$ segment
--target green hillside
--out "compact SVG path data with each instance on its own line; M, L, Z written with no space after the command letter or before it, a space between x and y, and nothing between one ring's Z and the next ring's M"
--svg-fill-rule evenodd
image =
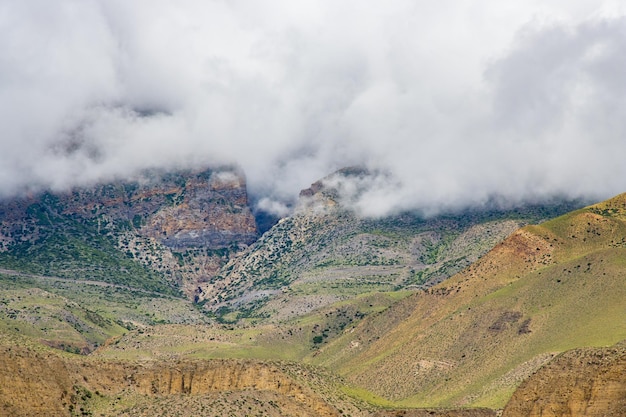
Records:
M9 274L0 272L0 334L18 334L47 345L74 353L89 353L112 337L118 337L132 330L144 331L148 328L162 324L200 324L208 322L206 318L189 300L154 292L101 282L92 282L46 276L37 276L13 273Z
M516 232L469 268L437 286L408 298L379 314L365 320L353 331L347 332L308 360L336 369L355 384L403 406L475 406L502 407L520 382L557 353L580 346L608 346L626 338L626 193L607 201L560 217L537 226L529 226Z
M98 221L64 213L57 198L47 193L37 202L28 205L25 216L19 219L23 229L14 231L11 236L15 240L0 253L0 267L7 269L43 275L52 275L67 278L100 281L170 294L178 293L165 276L138 262L130 255L120 250L117 244L118 236L125 231L134 228L127 221L109 225L106 229Z
M244 317L274 322L293 319L325 306L364 294L420 289L437 283L468 266L521 226L546 220L581 206L579 201L558 200L504 209L494 204L429 217L419 212L407 212L382 218L361 218L337 197L338 192L323 180L302 193L300 205L293 215L281 220L240 256L234 258L202 287L200 298L205 307L222 320L233 322ZM346 178L350 175L369 175L364 171L349 172L339 171L328 178Z

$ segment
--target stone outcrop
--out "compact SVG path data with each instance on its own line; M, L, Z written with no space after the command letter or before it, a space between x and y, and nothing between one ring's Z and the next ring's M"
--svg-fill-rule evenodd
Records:
M249 244L258 237L255 222L248 205L245 177L242 172L232 169L220 169L195 172L182 172L162 174L154 173L134 182L102 185L89 189L74 190L71 194L60 196L64 214L77 215L89 219L99 219L116 223L123 221L129 222L141 235L154 238L168 247L178 249L197 247L219 248L235 243Z
M213 276L231 255L257 239L258 233L254 217L248 204L245 175L238 169L228 167L198 171L147 172L131 181L102 184L61 193L48 192L0 202L0 251L18 260L35 247L46 255L36 259L41 263L40 271L52 275L75 269L77 262L83 270L104 270L102 265L89 265L90 257L83 257L80 248L73 252L48 244L52 240L59 242L76 241L90 250L110 257L115 245L120 252L113 256L125 259L130 258L151 270L167 275L167 279L183 290L189 297L193 297L197 285ZM107 238L113 247L104 248L100 242ZM54 251L64 251L59 257ZM59 259L64 259L65 265L59 264ZM62 235L66 241L59 240Z
M518 388L504 410L502 417L585 417L626 416L626 345L609 348L588 348L569 351L559 356L535 373Z
M89 400L97 396L100 402L111 401L111 407L122 398L129 398L129 405L138 394L139 400L156 401L165 397L180 397L180 411L184 412L185 398L189 399L221 392L236 392L257 393L261 399L265 393L270 393L278 404L284 402L291 413L280 415L325 416L339 416L338 411L306 386L301 385L274 364L248 360L191 360L172 362L119 362L82 359L58 356L45 351L19 347L0 346L0 415L21 416L69 416L80 409L88 413L92 407ZM125 407L133 410L133 405Z
M97 222L101 230L125 225L172 248L205 247L216 248L230 245L235 242L249 244L258 237L255 222L248 205L245 176L240 171L232 169L220 169L195 172L188 171L173 173L149 173L134 181L102 184L89 188L76 189L66 193L47 193L1 202L0 207L0 233L4 242L10 243L18 237L23 240L30 238L25 232L37 230L37 220L44 220L53 216L69 216L79 219Z
M236 243L249 244L256 240L257 231L254 219L248 205L245 179L241 173L225 171L214 173L210 176L200 175L190 177L183 187L174 191L175 195L171 198L177 202L173 205L164 205L155 213L147 218L141 229L141 233L159 240L166 246L176 249L194 247L221 248Z

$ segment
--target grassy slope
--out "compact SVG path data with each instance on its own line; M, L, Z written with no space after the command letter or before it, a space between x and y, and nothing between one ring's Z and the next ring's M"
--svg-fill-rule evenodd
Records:
M320 350L332 339L348 329L354 328L363 318L383 310L409 294L408 292L364 295L323 308L307 315L278 324L235 325L214 323L209 325L197 325L179 324L137 329L126 334L104 348L98 350L96 354L103 357L130 359L165 358L170 359L188 357L208 359L226 358L300 361L305 357Z
M103 283L75 281L51 277L0 274L0 334L21 334L48 345L74 352L87 352L103 343L111 337L119 336L131 330L163 323L205 323L205 317L187 300L170 296Z
M309 361L336 369L355 383L404 406L447 406L464 405L502 407L519 382L547 360L554 353L581 346L605 346L626 338L626 238L626 194L603 203L574 212L543 224L521 229L468 269L426 292L406 299L382 314L367 320L354 331L345 334Z
M388 292L400 289L415 288L445 279L468 265L523 224L532 223L560 214L579 206L577 202L556 202L510 210L492 209L477 209L425 219L417 213L408 213L381 219L359 219L352 213L332 205L324 210L304 210L278 223L240 257L231 261L205 289L204 299L207 307L225 320L233 321L243 317L261 317L276 321L305 314L320 306L351 298L363 293Z

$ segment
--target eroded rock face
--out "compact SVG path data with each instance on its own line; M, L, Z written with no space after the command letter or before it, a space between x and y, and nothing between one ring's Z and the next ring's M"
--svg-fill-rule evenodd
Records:
M496 412L486 409L449 409L379 410L369 405L353 403L345 398L333 401L323 384L325 394L321 394L309 384L324 377L310 369L296 364L274 363L251 360L232 360L118 361L56 355L45 349L19 346L19 342L11 346L0 342L0 414L14 417L51 416L66 417L80 415L125 416L177 415L183 417L202 415L231 415L236 417L248 415L314 417L337 417L344 415L367 417L495 417Z
M248 203L245 177L241 171L231 167L197 171L149 172L131 181L111 183L76 189L63 193L44 193L0 202L0 254L4 252L8 259L25 259L24 254L35 250L46 255L37 258L40 270L49 275L61 274L73 270L105 270L101 264L88 264L94 259L97 263L99 255L118 258L108 264L120 264L119 259L126 260L131 259L154 271L166 275L169 281L192 298L198 284L210 278L237 251L256 240L258 234L255 220ZM78 242L74 252L66 250L69 241ZM81 247L87 248L91 255L85 256ZM62 257L65 265L58 263ZM121 251L112 255L113 250Z
M153 362L148 363L92 361L81 359L70 359L48 353L25 348L0 346L0 415L21 416L72 416L81 409L89 413L93 407L91 400L97 396L99 402L110 402L108 411L104 415L141 415L141 405L134 410L133 401L137 401L141 404L169 397L178 398L180 415L185 415L185 403L193 398L208 400L210 395L222 392L232 394L236 392L257 393L258 398L263 399L267 393L277 406L284 404L289 413L280 415L307 416L339 416L338 411L308 388L296 382L277 366L256 361L220 360L201 361ZM124 408L131 414L115 411L116 402L123 398L127 403Z
M141 228L141 233L159 240L168 247L177 249L195 247L220 248L236 243L249 244L256 240L257 232L254 218L248 206L245 178L242 173L234 171L221 171L209 174L203 173L188 178L182 186L174 191L174 196L168 197L176 202L172 205L162 205L157 212L147 217L145 224Z
M3 202L0 207L0 234L5 242L10 243L18 238L23 240L31 238L28 233L33 234L48 221L52 221L54 216L66 216L96 222L100 230L125 227L138 231L141 235L153 238L171 248L207 247L216 248L227 246L233 243L251 243L258 237L255 221L248 205L245 177L242 172L231 168L196 172L184 171L173 173L151 173L131 182L119 182L78 189L65 193L53 194L49 193Z
M583 417L626 416L626 345L611 348L579 349L564 353L542 368L521 385L516 391L504 410L503 417Z
M195 172L186 171L166 174L153 174L131 183L101 185L92 189L74 190L71 195L60 196L64 214L73 215L77 214L86 218L99 218L113 222L127 221L142 235L154 238L168 247L178 249L197 247L219 248L235 243L249 244L256 239L257 233L254 218L248 206L246 183L243 173L233 169L220 169Z

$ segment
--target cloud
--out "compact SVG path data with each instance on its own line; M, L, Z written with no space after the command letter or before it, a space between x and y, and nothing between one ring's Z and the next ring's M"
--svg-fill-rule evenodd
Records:
M514 202L556 195L606 197L626 190L626 169L620 159L626 152L625 11L618 1L514 1L503 4L479 5L453 0L421 5L409 0L342 2L323 1L184 1L60 0L53 5L43 0L0 1L0 197L38 188L58 189L131 175L145 168L237 163L243 168L258 206L284 215L302 189L340 167L360 165L385 174L372 180L367 192L349 196L352 204L368 216L415 208L429 211L483 203L497 195Z

